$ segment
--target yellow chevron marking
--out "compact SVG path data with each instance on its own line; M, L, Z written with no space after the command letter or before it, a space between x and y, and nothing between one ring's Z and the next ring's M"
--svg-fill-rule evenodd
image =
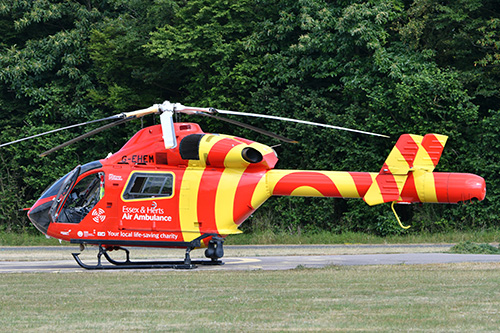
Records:
M417 169L423 170L428 172L432 172L435 168L431 158L426 150L421 146L419 146L419 149L416 155L414 164L414 168Z
M374 181L367 192L364 197L365 200L370 206L383 203L388 201L385 201L382 194L395 194L396 189L400 195L408 177L407 175L387 175L381 174L377 177L390 177L394 179L396 188L393 183L386 184L381 188L378 182ZM402 197L398 196L398 200Z
M340 193L342 197L347 198L359 198L360 196L356 187L353 177L349 173L345 172L339 172L333 171L331 172L324 172L325 175L329 177L336 186Z
M415 147L407 142L404 141L409 140L406 135L401 137L391 151L385 162L384 169L383 168L378 176L374 179L372 184L365 195L364 200L370 205L380 204L385 202L382 194L395 194L396 190L400 195L408 177L408 172L411 170L410 165L403 154L411 154L412 150L416 148L416 155L420 150L423 137L416 135L409 135L411 139L416 143L417 147ZM380 184L376 181L377 177L382 184L383 184L386 177L394 177L395 184L396 188L392 183L382 185L385 188L380 188ZM398 143L403 151L402 153L398 148Z
M290 195L293 196L297 196L316 197L323 197L323 195L319 191L312 187L308 186L300 186L293 190Z
M179 202L180 209L179 212L181 230L183 231L183 235L184 241L190 241L200 236L199 230L197 230L198 226L197 206L199 185L200 184L204 169L199 168L195 169L187 168L183 176L180 193Z
M417 145L421 144L422 140L423 140L423 136L413 134L409 134L412 139L413 139L416 144L417 142Z
M385 162L389 169L388 171L394 175L399 174L406 174L409 170L410 169L409 165L400 151L395 146L387 158Z
M438 202L435 183L434 174L423 170L417 170L414 174L415 184L418 196L421 202Z
M268 186L267 173L260 179L260 180L257 185L252 196L251 202L252 208L257 209L261 205L270 197L272 192L270 190Z
M419 145L419 149L416 156L415 160L414 165L416 169L421 169L426 171L431 172L435 169L434 163L431 158L428 152L424 147L420 145L421 143L420 141ZM444 135L434 134L434 136L438 141L444 149L445 144L448 138L448 137Z
M238 227L233 218L234 204L237 189L240 180L246 168L225 168L222 174L217 189L215 204L215 218L218 231L221 234L241 233L237 228ZM226 159L230 159L236 153L241 153L241 147L236 146L227 154Z
M445 146L448 138L448 136L439 134L434 134L434 135L438 140L443 147Z
M227 168L231 168L246 169L246 168L250 163L245 161L242 157L242 150L248 145L237 145L232 148L227 154L224 161L224 166Z
M394 178L395 181L398 189L399 194L401 194L402 191L408 177L408 175L395 175Z
M369 205L371 206L385 202L384 201L381 192L381 191L378 185L374 180L372 184L369 189L366 193L364 197L365 202Z

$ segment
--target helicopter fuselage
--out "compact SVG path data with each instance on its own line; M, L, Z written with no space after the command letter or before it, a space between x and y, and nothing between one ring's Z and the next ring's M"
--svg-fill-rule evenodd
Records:
M271 196L308 196L350 198L363 198L377 178L380 173L368 172L283 170L274 169L278 159L273 149L265 145L245 139L231 136L204 133L198 125L193 123L175 123L175 133L178 146L169 149L165 148L160 125L145 128L138 132L117 152L104 159L79 166L49 187L29 211L28 216L35 226L46 235L74 243L103 245L108 247L121 246L190 247L194 245L207 246L214 237L223 238L228 235L240 233L239 226ZM409 174L395 202L433 202L454 203L476 199L483 200L485 195L485 180L473 174L425 172L418 170Z

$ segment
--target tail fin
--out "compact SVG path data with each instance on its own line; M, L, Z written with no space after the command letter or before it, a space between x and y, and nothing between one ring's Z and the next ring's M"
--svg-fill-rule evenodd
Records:
M423 138L418 152L414 162L414 169L427 171L432 172L438 163L445 145L448 137L443 135L435 134L426 134Z
M432 172L440 159L447 137L442 135L428 134L423 137L417 135L403 134L398 140L386 160L382 168L363 198L370 206L388 202L399 201L401 193L408 177L408 173L417 169Z

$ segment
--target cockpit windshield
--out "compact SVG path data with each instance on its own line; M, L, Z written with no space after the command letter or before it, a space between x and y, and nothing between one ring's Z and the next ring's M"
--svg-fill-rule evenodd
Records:
M50 223L54 222L73 223L79 223L104 194L104 173L101 171L102 165L99 161L94 161L78 167L59 179L46 189L37 202L28 213L30 219L36 227L46 234ZM97 176L99 179L99 186L93 187L87 192L81 191L87 189L92 182ZM78 177L83 174L90 174L77 182ZM98 188L99 195L97 199L95 197L95 192ZM79 195L83 192L87 194Z
M74 172L75 168L73 170L53 183L53 184L46 189L41 196L41 199L49 197L54 196L58 193L61 187L63 182L67 179L68 175ZM85 164L80 167L80 174L82 174L94 169L101 168L102 164L98 161L94 161L89 163Z
M76 182L80 175L94 169L99 165L89 163L89 165L79 166L62 178L47 190L46 193L58 191L49 210L49 215L52 222L65 223L80 223L84 218L104 195L104 173L97 170Z
M80 223L84 218L104 195L104 172L98 172L89 175L80 180L72 189L63 206L57 218L56 222L65 223Z
M57 221L57 219L61 210L61 207L64 203L70 192L80 173L81 166L78 166L65 177L51 206L49 213L53 222Z

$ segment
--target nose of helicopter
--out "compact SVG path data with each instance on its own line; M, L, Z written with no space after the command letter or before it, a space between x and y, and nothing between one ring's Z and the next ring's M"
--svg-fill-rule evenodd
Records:
M35 227L43 233L46 234L50 223L50 219L49 212L52 204L52 200L44 200L40 199L31 208L28 212L28 217Z

